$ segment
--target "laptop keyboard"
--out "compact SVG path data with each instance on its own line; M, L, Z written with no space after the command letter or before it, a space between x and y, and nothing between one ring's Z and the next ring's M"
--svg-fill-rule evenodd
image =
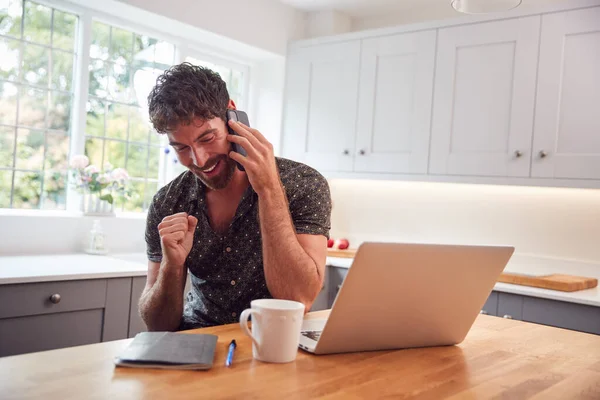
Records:
M319 338L321 334L321 331L301 331L301 334L306 337L313 340L318 341Z

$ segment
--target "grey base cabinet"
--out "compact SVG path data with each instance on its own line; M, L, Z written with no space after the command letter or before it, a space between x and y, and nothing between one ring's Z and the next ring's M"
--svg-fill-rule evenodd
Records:
M129 338L146 329L137 311L137 303L146 280L146 276L138 277L113 278L0 285L0 357Z

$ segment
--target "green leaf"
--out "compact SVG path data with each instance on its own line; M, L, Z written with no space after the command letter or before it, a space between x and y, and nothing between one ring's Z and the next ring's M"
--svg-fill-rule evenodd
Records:
M107 201L109 204L113 204L114 198L113 200L113 196L111 194L107 194L99 197L101 198L99 199Z

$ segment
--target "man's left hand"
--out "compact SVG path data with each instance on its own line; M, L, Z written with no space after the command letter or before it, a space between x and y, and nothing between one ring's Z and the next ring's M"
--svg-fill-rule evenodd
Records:
M240 145L246 150L247 155L246 157L236 152L232 151L228 154L230 158L240 163L246 171L250 183L255 191L259 196L263 196L275 190L280 190L281 186L272 144L257 130L249 127L242 123L235 121L229 121L229 125L238 135L227 134L227 140Z

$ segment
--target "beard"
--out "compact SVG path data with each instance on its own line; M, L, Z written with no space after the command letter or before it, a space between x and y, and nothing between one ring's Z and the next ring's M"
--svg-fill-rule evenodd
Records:
M200 168L193 165L189 168L192 173L207 187L212 190L218 190L223 189L228 186L229 183L233 177L235 171L236 165L235 161L230 158L226 155L219 155L208 160L203 168ZM217 175L212 176L208 176L201 170L215 166L218 163L222 164L216 167L220 170Z

